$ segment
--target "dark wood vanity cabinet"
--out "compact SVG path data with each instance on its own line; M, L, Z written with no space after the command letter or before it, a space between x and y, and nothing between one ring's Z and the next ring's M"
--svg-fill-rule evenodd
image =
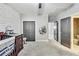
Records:
M23 50L23 39L22 35L18 35L20 36L16 36L15 39L15 54L13 55L18 55L18 54L21 50L22 48Z

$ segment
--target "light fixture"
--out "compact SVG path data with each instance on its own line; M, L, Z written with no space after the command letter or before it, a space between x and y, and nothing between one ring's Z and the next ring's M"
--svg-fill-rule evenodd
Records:
M38 6L38 15L42 15L42 11L43 13L42 8L42 3L39 3Z

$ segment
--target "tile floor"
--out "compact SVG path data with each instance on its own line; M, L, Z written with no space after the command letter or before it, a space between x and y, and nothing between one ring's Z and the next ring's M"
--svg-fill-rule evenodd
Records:
M25 44L24 45L23 51L22 49L21 52L17 55L20 56L78 56L78 54L77 54L74 52L73 52L69 49L61 45L57 42L53 41L52 42L50 41L45 41L47 42L42 41L38 42L28 42Z

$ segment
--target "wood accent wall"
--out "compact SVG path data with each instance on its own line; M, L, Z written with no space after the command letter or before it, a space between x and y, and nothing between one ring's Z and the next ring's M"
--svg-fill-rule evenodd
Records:
M74 38L77 38L77 36L75 36L79 34L79 18L74 18L73 23L74 34Z

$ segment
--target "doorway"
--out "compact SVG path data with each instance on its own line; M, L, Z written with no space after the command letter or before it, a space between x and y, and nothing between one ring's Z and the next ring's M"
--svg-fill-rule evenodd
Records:
M75 51L79 52L79 17L74 17L73 20L73 47L74 51Z
M58 21L55 21L54 24L54 38L57 42L58 40Z
M53 39L57 41L59 40L58 37L58 21L52 21L54 22L49 22L48 25L48 33L49 31L48 37L51 41Z
M23 32L25 38L26 36L27 40L28 41L35 41L35 21L24 21L23 24Z

